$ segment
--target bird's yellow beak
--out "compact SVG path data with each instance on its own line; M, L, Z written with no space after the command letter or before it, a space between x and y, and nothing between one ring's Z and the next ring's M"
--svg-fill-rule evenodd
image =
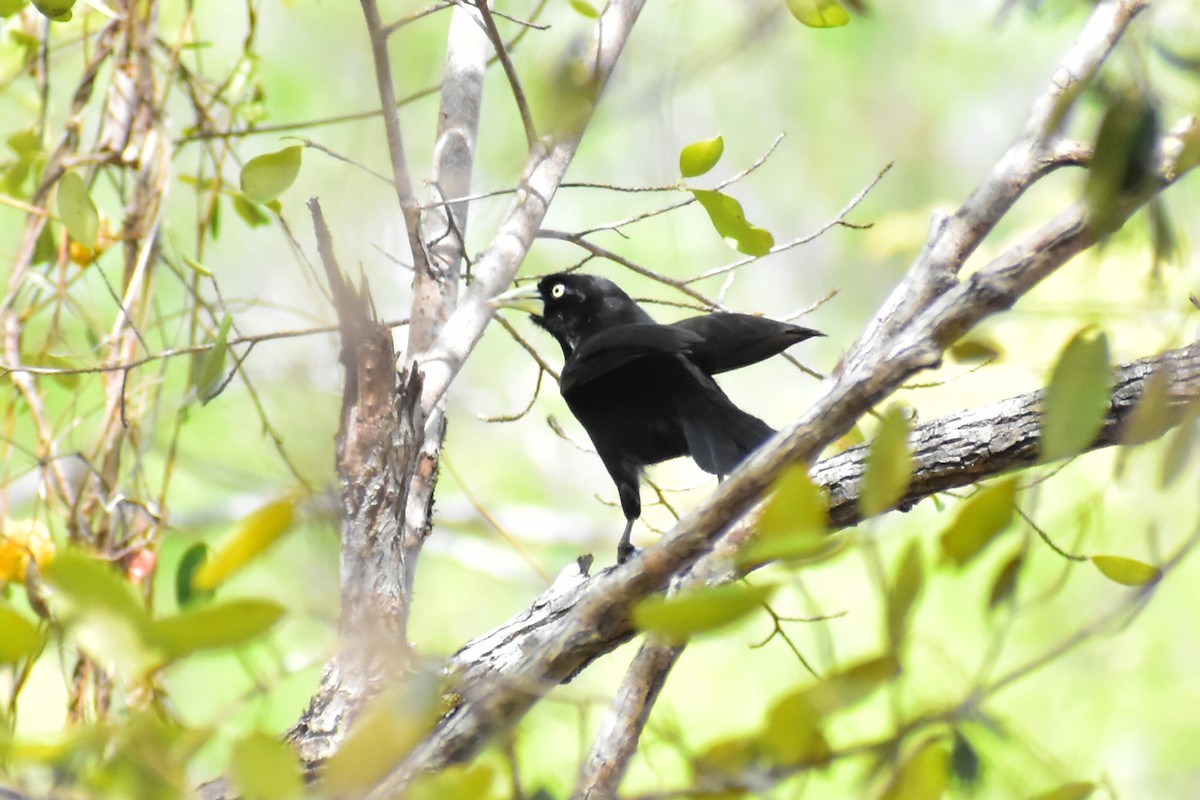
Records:
M511 308L523 311L534 316L542 316L544 308L542 299L536 284L530 284L522 287L517 287L494 297L489 301L490 305L496 308Z

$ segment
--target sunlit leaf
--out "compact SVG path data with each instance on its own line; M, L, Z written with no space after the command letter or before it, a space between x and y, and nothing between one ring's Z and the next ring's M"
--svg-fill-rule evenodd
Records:
M198 397L205 403L213 399L221 389L225 376L225 365L228 349L228 337L232 324L232 317L226 313L221 322L218 331L209 349L194 354L192 362L192 381Z
M1041 793L1031 796L1029 800L1085 800L1092 795L1098 786L1092 782L1071 782Z
M949 785L950 765L950 755L944 743L938 740L930 740L922 745L898 770L881 797L881 800L935 800L942 797Z
M849 23L850 18L847 12L839 4L836 0L787 0L787 6L792 15L803 24L809 27L820 28L840 27Z
M898 564L896 574L887 597L887 623L889 640L893 647L898 647L906 637L909 617L924 584L924 564L919 539L910 542Z
M305 797L303 775L296 753L280 739L261 733L255 733L238 741L231 751L230 774L242 797L248 800L288 800Z
M253 203L240 193L232 195L233 207L238 216L251 227L260 227L271 223L271 217L264 211L262 206ZM219 235L219 217L218 212L220 207L218 203L213 206L212 226L214 238Z
M73 16L72 8L77 0L32 0L32 3L37 10L53 22L67 22L71 20Z
M909 423L903 407L894 404L884 414L871 445L866 461L859 501L859 505L865 517L875 516L893 507L903 496L911 479L913 464L908 442Z
M774 238L768 231L751 225L747 220L741 205L736 199L722 192L709 190L690 190L693 195L705 210L719 235L741 252L759 257L769 252L774 245Z
M58 197L57 201L59 216L71 237L91 250L95 248L100 226L99 214L82 178L74 172L68 172L63 174L58 183Z
M254 203L265 204L275 199L290 187L298 176L301 164L302 145L294 145L273 153L269 153L253 158L243 166L240 177L240 184L242 192L248 200Z
M663 635L675 639L683 639L733 623L757 609L778 588L773 584L753 585L741 582L718 586L686 590L670 597L656 595L639 602L633 612L633 623L639 629Z
M206 543L200 542L194 544L185 551L180 561L176 574L176 599L178 607L183 608L196 602L206 600L213 596L214 591L210 589L199 589L194 584L194 577L196 573L208 560L210 551Z
M573 9L583 16L590 19L598 19L599 13L593 5L585 0L568 0Z
M37 653L41 646L42 635L35 624L7 605L0 603L0 664L12 664Z
M724 149L723 137L719 135L711 139L698 141L685 146L680 153L679 164L681 175L685 178L697 177L708 172L717 164L723 153Z
M273 502L255 511L240 522L231 537L198 569L193 579L193 587L201 589L214 589L250 562L281 536L289 527L293 518L295 503L293 497Z
M848 708L859 703L880 687L889 683L899 674L899 663L892 653L861 662L827 677L808 691L808 697L813 706L823 717Z
M1014 596L1020 571L1024 561L1023 553L1018 553L1008 560L997 573L989 592L988 609L994 610L1003 603L1007 602Z
M1121 445L1137 445L1157 439L1170 429L1171 421L1169 413L1170 400L1171 375L1169 369L1156 369L1146 380L1142 394L1122 428L1121 437Z
M185 264L201 275L208 278L213 277L213 273L199 261L184 254L182 258Z
M812 483L805 466L797 464L786 468L773 485L770 497L756 525L756 539L739 557L739 564L755 565L781 559L802 559L824 552L834 541L828 536L827 501L822 491Z
M1092 561L1101 572L1112 581L1129 586L1140 586L1154 583L1162 577L1162 571L1158 567L1136 560L1120 556L1102 555L1091 556Z
M1017 483L1015 478L1010 478L981 489L963 503L954 520L942 533L939 541L944 562L960 567L967 563L985 548L994 538L1011 524L1015 511L1015 502Z
M786 695L774 703L770 710L760 739L764 754L773 766L789 767L804 764L820 764L825 762L830 754L830 748L823 731L824 720L810 699L808 690L800 690Z
M1104 333L1087 327L1075 335L1064 348L1053 369L1043 402L1041 460L1047 462L1077 455L1092 443L1101 430L1109 407L1112 380L1107 339Z

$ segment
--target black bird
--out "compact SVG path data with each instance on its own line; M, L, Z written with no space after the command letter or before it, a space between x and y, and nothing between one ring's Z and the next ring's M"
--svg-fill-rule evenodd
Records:
M616 486L627 523L618 546L618 560L623 562L635 551L630 542L632 524L641 514L639 479L644 466L689 454L701 469L723 477L775 431L768 424L736 407L711 376L756 363L808 338L824 335L811 329L752 315L720 312L685 319L672 324L659 324L613 282L596 276L563 273L546 276L535 285L509 291L493 299L494 306L517 308L531 314L535 323L550 333L561 346L565 360L559 388L571 411L585 429Z

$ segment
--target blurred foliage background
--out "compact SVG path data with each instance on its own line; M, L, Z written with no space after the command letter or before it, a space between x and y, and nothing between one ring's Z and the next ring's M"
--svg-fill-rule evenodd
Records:
M26 389L1 371L0 525L22 553L48 538L41 570L78 544L116 563L156 620L180 612L176 576L198 542L219 551L240 534L268 546L219 583L216 602L268 600L282 615L267 635L174 656L147 677L110 627L50 632L36 655L0 668L3 773L33 791L72 781L102 796L161 797L222 772L237 741L284 732L306 703L337 640L338 552L333 444L342 391L332 308L316 270L305 198L320 197L343 265L366 276L382 320L408 315L407 241L390 184L366 171L388 169L370 58L358 9L337 3L216 0L154 5L159 41L150 49L163 102L160 133L161 219L130 355L179 352L126 373L120 441L112 442L112 374L86 370L113 357L130 247L74 254L54 203L41 260L15 274L42 170L66 130L77 129L83 143L66 164L88 179L102 234L119 240L136 173L87 159L107 102L101 90L79 111L69 105L108 16L102 3L75 5L72 20L49 23L32 5L0 1L0 134L8 140L0 215L0 277L19 328L20 363L82 372L34 376ZM776 0L649 2L545 225L560 231L590 230L691 197L679 187L678 152L688 143L722 134L726 151L716 170L687 184L705 189L767 158L726 190L781 243L822 228L888 164L894 165L847 219L807 243L693 285L733 309L792 317L829 334L793 353L808 369L828 373L920 249L934 208L956 208L1003 151L1090 9L1084 1L876 3L841 29L804 28ZM980 558L960 571L937 564L936 540L962 502L949 496L859 526L840 557L805 570L770 569L761 577L785 584L771 604L779 616L828 619L781 623L794 646L820 675L878 654L883 636L884 581L915 542L928 577L912 618L901 680L837 720L831 738L864 742L888 733L905 710L952 708L988 679L1020 674L953 725L980 762L980 779L955 785L960 796L1015 798L1078 779L1120 797L1190 796L1200 788L1194 708L1200 705L1200 646L1192 619L1200 585L1195 559L1182 559L1150 597L1056 554L1022 518ZM411 633L422 654L442 656L524 608L551 576L584 551L608 563L621 523L608 477L546 377L511 336L494 324L453 387L436 529L420 565ZM1105 331L1114 361L1126 361L1193 341L1200 264L1193 248L1200 198L1194 179L1167 192L1156 225L1144 213L971 336L997 352L984 366L953 360L898 396L922 421L1039 388L1069 337L1088 324ZM1195 461L1184 461L1194 423L1181 436L1023 472L1021 511L1064 551L1122 555L1157 564L1194 542L1200 522ZM772 703L812 678L764 612L691 645L666 686L625 789L633 793L677 786L706 748L759 727ZM1166 126L1200 108L1200 14L1189 0L1158 0L1108 62L1102 86L1151 93ZM562 796L631 651L622 647L540 705L512 734L524 785ZM671 279L684 280L739 260L695 203L592 240ZM505 12L539 21L512 52L538 119L555 113L555 74L593 22L566 0L504 5ZM524 133L502 72L488 72L475 182L480 193L512 188L524 159ZM778 428L800 413L817 381L778 358L723 381L733 400ZM393 47L400 95L418 95L440 80L448 14L434 12L411 23ZM1038 184L973 258L978 264L1080 196L1084 173L1067 169ZM650 474L671 504L650 506L634 540L647 545L714 484L689 463L666 463ZM297 180L270 209L235 198L242 164L294 144L306 145ZM67 523L79 515L41 488L47 462L61 465L68 483L84 488L106 458L119 460L90 513L97 540ZM615 279L665 321L689 314L695 300L616 264L593 258L584 268ZM872 766L864 757L783 785L777 796L859 796ZM403 105L402 120L414 175L428 175L437 99L429 93ZM535 276L577 265L588 255L570 242L540 239L521 274ZM473 202L468 253L487 246L508 195ZM1015 553L1025 557L1014 601L988 610L996 576ZM13 566L2 603L33 624L41 613ZM1095 90L1069 125L1078 139L1094 139L1106 94ZM262 535L253 512L279 500L295 510L291 523ZM513 329L558 366L557 348L524 318L511 318ZM228 314L228 354L219 361L188 348L217 343ZM1168 454L1183 465L1167 486L1161 477ZM393 17L421 11L423 3L396 2ZM104 61L96 84L110 86L114 63ZM501 19L506 38L522 29Z

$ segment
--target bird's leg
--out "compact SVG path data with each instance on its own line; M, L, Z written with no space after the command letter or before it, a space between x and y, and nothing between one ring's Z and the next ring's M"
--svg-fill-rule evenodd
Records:
M632 528L635 520L634 518L628 518L622 535L617 547L617 560L618 564L624 563L638 551L631 543L630 540Z

